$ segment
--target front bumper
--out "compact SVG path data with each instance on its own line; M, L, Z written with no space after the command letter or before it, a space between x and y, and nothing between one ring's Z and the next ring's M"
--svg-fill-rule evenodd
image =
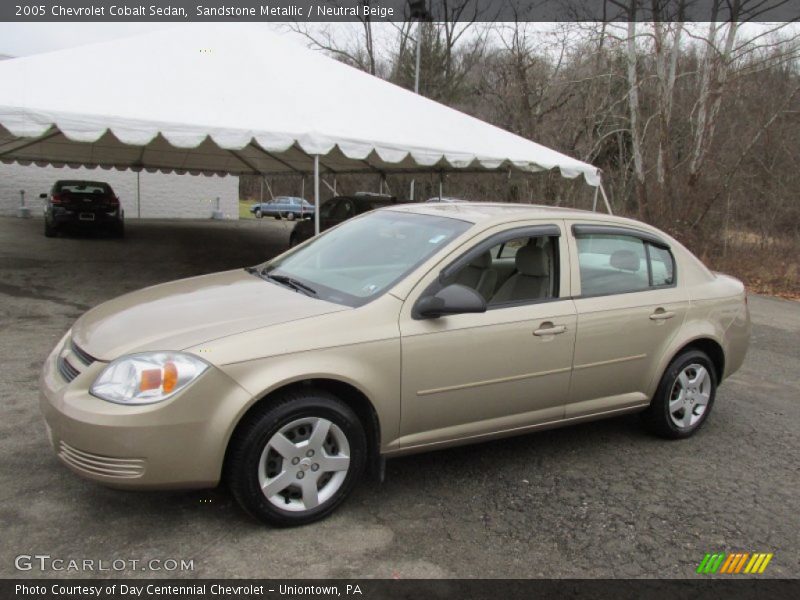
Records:
M143 406L128 406L111 403L90 395L88 389L107 363L97 361L85 366L67 344L57 347L45 363L40 381L40 402L51 443L59 459L70 469L83 477L114 487L150 489L173 489L213 487L219 483L228 438L241 408L249 401L249 395L226 375L213 366L185 389L164 402ZM69 383L58 368L59 358L79 373Z

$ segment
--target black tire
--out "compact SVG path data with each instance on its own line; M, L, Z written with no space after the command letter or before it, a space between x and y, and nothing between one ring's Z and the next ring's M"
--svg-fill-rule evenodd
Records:
M263 214L262 211L257 209L254 213L255 217L255 218L259 219L263 218Z
M44 226L44 235L49 238L57 237L58 231L56 224L50 224L45 217Z
M361 477L367 461L367 446L365 433L362 424L350 407L328 392L313 388L301 388L283 393L277 398L255 408L238 427L230 443L226 458L225 477L233 495L246 512L262 522L279 527L304 525L325 518L345 500ZM270 440L283 428L293 422L306 418L316 418L325 419L337 426L347 439L350 449L350 459L344 480L331 496L314 508L295 511L285 510L278 507L262 493L259 475L262 454ZM299 469L303 466L295 467L288 463L280 467L281 471Z
M289 247L291 248L297 245L298 243L297 237L294 233L294 232L290 234L289 243Z
M707 419L713 407L717 385L717 375L712 362L704 352L693 348L683 352L674 359L667 368L661 380L649 407L642 415L645 425L655 434L668 439L679 439L688 438L699 430ZM676 392L681 384L677 381L680 375L685 369L689 369L694 365L699 365L706 369L710 384L709 397L704 411L697 421L687 426L681 426L674 421L670 409L670 402L674 401Z

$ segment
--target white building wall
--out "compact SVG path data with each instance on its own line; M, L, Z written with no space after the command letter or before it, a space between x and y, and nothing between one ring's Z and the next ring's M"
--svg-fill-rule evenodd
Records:
M239 186L238 177L232 176L177 175L173 174L151 173L142 171L140 175L141 218L186 218L201 219L210 218L219 197L219 206L226 219L238 219L238 200ZM43 201L39 197L40 193L49 192L54 182L59 179L80 179L106 181L119 197L127 218L137 218L137 174L132 171L125 171L62 167L64 168L28 166L0 163L0 214L16 214L20 201L20 190L25 190L25 202L34 214L40 214Z

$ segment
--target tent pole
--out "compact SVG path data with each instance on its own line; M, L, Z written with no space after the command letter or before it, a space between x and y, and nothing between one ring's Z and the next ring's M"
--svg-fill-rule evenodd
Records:
M319 186L319 155L314 155L314 203L315 211L314 215L315 235L319 235L320 231L320 209Z
M443 184L444 176L443 172L440 171L439 184L439 201L441 202L443 194Z
M608 214L613 214L610 203L603 186L601 181L599 187L598 185L600 192L601 193L608 212Z
M141 169L137 173L137 218L141 219L141 206L140 185L140 177Z
M416 44L415 55L415 77L414 90L416 94L419 94L419 81L420 73L421 51L421 39L422 21L420 20L417 27Z
M595 189L593 199L592 212L596 212L598 197L599 190L599 186L598 185Z

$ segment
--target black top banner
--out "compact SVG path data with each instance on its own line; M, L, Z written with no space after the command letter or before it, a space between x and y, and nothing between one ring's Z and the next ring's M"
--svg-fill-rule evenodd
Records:
M213 22L217 21L282 22L396 22L417 20L465 22L644 21L683 21L698 22L721 21L784 22L800 20L800 2L795 0L449 0L157 0L4 0L0 5L0 20L11 22Z

